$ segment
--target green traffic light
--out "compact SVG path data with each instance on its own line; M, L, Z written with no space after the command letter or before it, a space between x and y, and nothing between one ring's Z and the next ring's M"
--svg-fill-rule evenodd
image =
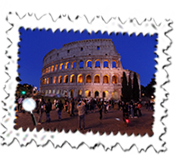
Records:
M21 91L21 94L24 95L26 94L26 91Z

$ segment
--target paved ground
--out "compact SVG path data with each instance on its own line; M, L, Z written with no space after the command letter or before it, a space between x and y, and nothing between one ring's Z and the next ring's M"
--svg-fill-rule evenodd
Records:
M80 132L84 133L89 132L91 129L95 134L98 130L102 135L105 131L108 135L111 131L112 132L117 135L117 132L121 132L121 134L128 133L126 134L131 135L133 132L136 136L137 135L139 134L143 136L146 132L150 136L154 135L153 134L152 130L152 125L154 121L154 118L152 117L153 113L152 111L148 111L143 106L141 109L142 113L142 117L138 118L130 118L130 122L128 126L125 126L122 119L122 111L117 110L113 109L110 109L108 113L106 114L103 113L103 119L99 121L99 113L97 108L95 112L86 114L85 117L85 130ZM44 122L40 125L37 125L36 127L38 131L40 131L42 127L43 128L48 131L49 130L53 131L57 129L60 133L63 129L67 132L70 128L74 133L77 130L78 126L78 122L77 111L75 111L75 116L70 117L70 115L66 113L68 112L62 111L62 119L58 121L58 116L56 111L52 109L51 114L51 122L49 123L45 122L46 120L46 116L44 112L42 120ZM15 124L15 129L19 129L22 126L24 131L29 127L31 131L33 130L35 126L33 124L30 114L28 112L24 113L18 113L17 111L17 119L15 120L16 126ZM38 121L38 117L39 117L37 113L34 113L35 116ZM121 120L116 120L116 118L118 118Z

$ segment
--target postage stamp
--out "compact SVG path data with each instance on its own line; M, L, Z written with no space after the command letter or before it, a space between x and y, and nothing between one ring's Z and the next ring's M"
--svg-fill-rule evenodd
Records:
M9 59L7 72L10 78L5 83L4 91L8 94L1 105L3 116L1 124L3 128L1 135L4 144L9 144L15 139L19 140L20 145L26 145L33 140L39 145L43 145L50 141L56 146L61 146L67 141L72 147L77 147L84 143L90 147L94 147L99 144L103 145L105 149L110 149L119 144L123 150L129 149L135 144L139 152L153 146L156 151L167 150L164 146L165 142L160 138L166 133L165 126L161 121L166 114L165 109L161 104L167 100L166 91L162 86L166 84L167 76L164 66L168 64L167 59L167 55L164 51L168 48L171 42L167 34L171 29L171 20L166 20L159 24L156 23L154 19L146 19L140 23L135 19L130 19L123 21L118 17L111 17L110 21L106 21L100 16L95 16L91 21L85 16L78 16L72 20L69 15L60 15L57 19L53 20L51 14L45 14L40 17L35 14L26 14L22 16L15 12L8 14L7 22L12 26L7 31L7 37L11 43L7 49Z

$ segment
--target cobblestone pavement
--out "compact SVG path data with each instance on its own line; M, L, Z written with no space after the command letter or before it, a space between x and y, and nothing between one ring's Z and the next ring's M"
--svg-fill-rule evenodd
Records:
M109 135L112 131L115 135L116 134L121 131L121 134L128 133L126 134L131 135L133 133L136 135L140 134L142 137L146 132L150 136L154 135L153 134L152 127L154 120L152 111L148 111L143 107L141 108L142 114L142 116L138 118L130 118L130 122L128 126L127 126L123 123L122 116L122 111L111 109L105 114L103 111L103 116L102 120L99 120L99 113L97 108L93 113L87 112L89 113L85 115L85 130L80 132L84 133L92 131L94 133L98 132L99 131L101 135L105 132ZM75 116L70 117L70 116L67 112L63 111L62 112L62 119L60 120L59 121L58 116L56 110L52 110L51 113L51 121L50 123L46 122L46 114L44 113L42 117L42 124L36 126L37 130L39 131L43 128L47 131L49 130L54 131L57 129L60 133L63 129L67 132L71 129L74 133L78 128L78 121L77 112L75 109ZM24 131L28 128L32 131L35 127L33 123L29 112L22 113L18 113L17 111L17 118L15 121L16 124L14 128L18 130L21 126L22 127ZM37 121L39 117L39 115L38 114L34 112L34 114ZM115 119L118 118L119 120Z

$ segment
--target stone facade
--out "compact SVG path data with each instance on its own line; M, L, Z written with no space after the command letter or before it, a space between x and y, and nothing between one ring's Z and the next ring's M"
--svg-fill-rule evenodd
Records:
M75 97L79 96L86 97L104 97L107 99L113 98L114 99L120 99L121 93L122 84L121 83L123 71L124 71L129 79L129 74L131 74L131 79L133 79L134 72L127 70L123 69L120 59L121 59L120 54L118 54L113 43L111 39L91 39L89 40L85 40L73 42L66 44L60 49L54 49L45 55L43 59L43 64L41 82L40 91L45 93L45 95L54 94L58 94L61 96ZM138 74L139 85L140 87L140 78Z

